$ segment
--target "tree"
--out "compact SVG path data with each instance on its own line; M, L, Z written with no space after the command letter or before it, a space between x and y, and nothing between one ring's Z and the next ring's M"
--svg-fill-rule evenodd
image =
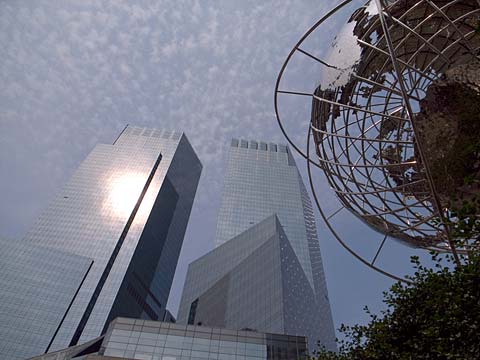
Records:
M387 305L387 310L383 310L380 317L366 310L370 317L370 321L367 325L343 326L339 330L346 335L346 339L340 342L340 349L337 354L322 349L312 358L317 360L379 359L480 359L480 252L472 251L468 257L464 257L461 265L455 266L450 254L442 256L431 253L435 264L434 268L422 266L416 256L411 258L416 272L408 278L413 284L395 283L384 295L384 301Z

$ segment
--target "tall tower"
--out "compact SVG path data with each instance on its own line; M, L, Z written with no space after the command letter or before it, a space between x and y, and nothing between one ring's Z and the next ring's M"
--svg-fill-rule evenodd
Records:
M181 302L178 321L238 329L251 328L258 330L308 336L311 349L319 341L329 349L336 349L335 336L313 212L309 197L288 146L279 144L233 139L231 143L223 195L218 218L215 249L190 265Z
M162 319L202 168L201 164L185 135L181 133L127 126L113 145L98 144L81 164L65 187L42 214L19 245L24 249L33 249L43 257L42 271L25 275L25 279L34 279L15 294L18 299L35 297L41 287L50 288L55 281L56 289L29 308L9 304L9 312L0 311L4 332L15 332L18 314L28 321L43 316L44 320L33 329L25 328L23 334L37 331L38 351L30 356L84 342L100 335L114 317L123 316L157 320ZM47 271L52 262L62 262L63 266ZM18 262L32 262L19 254ZM76 270L69 270L68 263ZM0 302L0 310L6 305ZM0 338L0 354L3 345ZM29 256L38 260L39 256Z

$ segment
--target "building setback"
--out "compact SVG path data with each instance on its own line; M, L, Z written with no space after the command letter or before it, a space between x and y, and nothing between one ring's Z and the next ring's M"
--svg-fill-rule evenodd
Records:
M308 336L310 350L315 348L318 341L328 349L336 350L335 335L312 207L309 197L293 158L287 146L279 144L233 139L230 148L222 200L218 218L215 249L189 265L179 310L178 322L239 329L248 328L263 332L273 332L294 335Z
M78 357L87 360L131 359L152 360L158 359L169 360L199 360L203 359L238 360L306 360L306 341L305 337L249 331L239 331L199 326L173 324L164 322L122 318L117 318L110 325L105 335L87 343L56 352L36 357L31 360L64 360Z
M98 144L82 163L61 192L41 215L22 241L18 242L10 252L17 254L16 264L27 264L23 278L31 280L15 291L6 292L2 286L1 296L8 296L8 303L0 302L0 319L2 326L0 340L0 357L12 359L32 356L86 342L102 334L113 319L120 316L157 320L163 317L178 258L202 168L195 153L184 134L176 132L127 126L113 145ZM36 345L26 355L22 348L22 337L15 339L15 334L34 337ZM22 299L38 297L38 301L30 301L24 306ZM35 251L35 255L25 256L25 251ZM46 326L38 322L29 321L40 318ZM16 270L11 263L9 272ZM51 272L48 267L56 267Z

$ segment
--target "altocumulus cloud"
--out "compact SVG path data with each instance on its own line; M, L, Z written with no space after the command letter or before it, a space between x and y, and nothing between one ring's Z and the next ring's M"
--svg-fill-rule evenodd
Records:
M62 183L94 144L100 141L110 141L126 123L182 130L186 131L205 166L205 182L215 182L215 186L205 187L200 196L207 198L220 186L222 157L229 137L240 136L282 140L273 116L272 94L275 77L289 49L307 27L323 12L326 5L313 1L258 2L254 1L146 1L81 1L26 1L4 2L0 4L0 84L0 98L2 191L7 201L2 201L2 217L8 225L22 213L11 208L24 205L13 204L12 193L25 189L25 199L44 207L45 198L32 190L44 190L49 194Z
M281 65L289 50L305 30L331 6L332 2L282 0L278 1L116 1L74 1L54 0L32 1L21 0L0 3L0 235L19 238L52 196L97 142L111 142L127 123L185 131L205 166L187 239L192 244L180 263L177 288L181 287L186 263L195 258L211 244L223 176L224 155L230 137L242 136L277 141L284 141L274 118L272 102L274 82Z

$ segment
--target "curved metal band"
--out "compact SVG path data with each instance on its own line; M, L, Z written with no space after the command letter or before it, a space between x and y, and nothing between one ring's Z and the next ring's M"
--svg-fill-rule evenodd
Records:
M378 267L369 262L359 255L346 244L337 233L334 229L321 207L314 187L310 161L307 161L307 167L308 174L310 187L314 198L315 203L325 223L338 242L352 255L364 264L380 273L393 279L408 284L412 284L412 281L408 280L408 279L397 276ZM311 128L309 127L307 138L307 160L310 156L310 148Z

